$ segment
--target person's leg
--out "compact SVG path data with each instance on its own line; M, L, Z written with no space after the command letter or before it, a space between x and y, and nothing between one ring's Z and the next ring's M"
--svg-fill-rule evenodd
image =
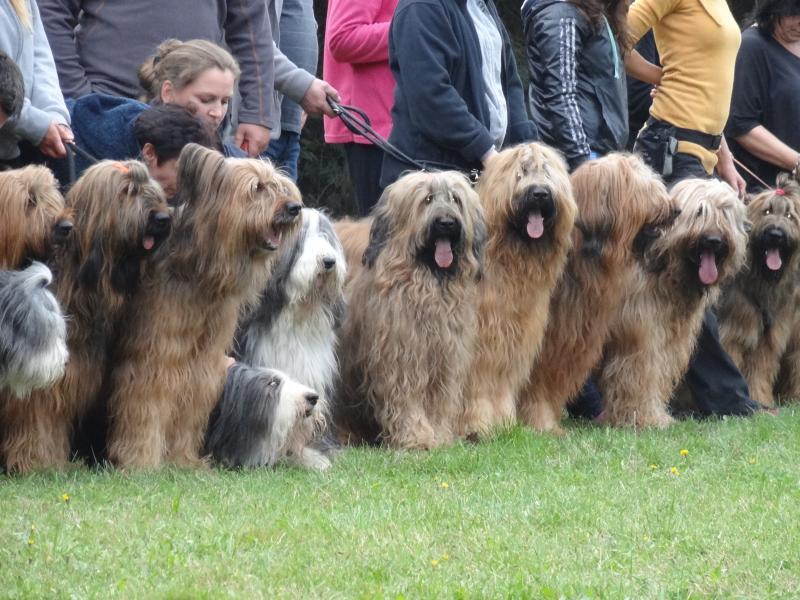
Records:
M587 419L592 420L600 416L604 409L602 394L600 390L591 378L587 379L577 397L567 405L567 411L570 417L574 419Z
M353 187L357 210L361 217L368 215L371 209L377 202L383 190L380 185L380 179L383 157L383 151L374 145L364 144L348 143L343 145L346 155L350 177Z
M280 169L295 182L297 181L297 167L300 153L299 134L293 132L283 131L279 139L271 140L267 148L261 156L270 160L276 167Z

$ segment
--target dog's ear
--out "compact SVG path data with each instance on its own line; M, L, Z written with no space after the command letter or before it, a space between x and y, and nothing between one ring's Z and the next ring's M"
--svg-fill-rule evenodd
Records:
M338 330L342 325L346 317L347 311L347 307L344 294L340 291L332 307L333 325L335 330Z
M362 264L368 268L373 267L380 253L386 245L393 229L393 223L387 214L384 211L378 210L374 212L373 222L370 230L369 241L362 258ZM379 201L379 205L384 200L383 196Z
M103 262L103 249L98 239L93 240L89 254L79 268L78 275L78 281L80 285L88 289L95 289L99 283Z
M210 186L215 176L225 165L225 158L221 153L197 144L189 143L181 151L178 162L177 185L178 192L172 204L178 206L190 202L201 194L209 194Z

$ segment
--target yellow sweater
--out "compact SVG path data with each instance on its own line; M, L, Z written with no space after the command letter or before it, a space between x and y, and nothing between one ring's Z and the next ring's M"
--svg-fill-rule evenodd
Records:
M629 10L628 25L633 45L649 30L653 29L662 67L662 78L650 112L653 117L677 126L715 135L722 134L729 113L736 55L741 41L740 30L728 7L726 0L636 0ZM678 151L698 157L708 173L712 172L717 160L716 154L698 145L687 142L679 142Z

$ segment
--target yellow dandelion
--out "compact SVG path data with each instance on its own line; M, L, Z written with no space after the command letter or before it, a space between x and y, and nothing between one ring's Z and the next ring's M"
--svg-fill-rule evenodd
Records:
M432 559L430 562L432 567L437 567L439 563L439 561L435 559Z
M34 544L35 540L33 538L29 538L27 541L27 544L30 546Z
M445 561L449 560L449 554L445 553L446 554L443 554L441 558Z
M680 455L684 457L689 455L689 451L686 449L681 449L679 452Z
M656 470L658 467L658 465L656 464L650 464L650 469L652 470Z
M36 526L35 524L31 524L31 528L30 526L31 531L35 531L36 530Z
M756 464L756 462L757 462L755 457L751 457L750 459L749 457L748 463L752 465Z
M672 466L670 470L671 474L675 475L679 475L679 470L674 466Z
M70 501L70 497L67 493L63 493L65 494L62 494L61 498L63 501L63 502L67 503Z
M445 489L449 488L449 484L446 482L441 482L440 485L441 488Z

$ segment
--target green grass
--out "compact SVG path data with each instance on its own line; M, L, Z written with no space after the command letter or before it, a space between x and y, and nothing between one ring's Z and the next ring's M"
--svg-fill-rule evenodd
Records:
M0 597L308 597L341 598L361 597L672 598L799 598L800 590L800 406L774 417L681 423L667 431L640 433L576 426L564 437L539 436L517 428L486 444L457 446L424 454L370 449L348 449L327 473L314 473L285 468L250 472L167 472L131 475L87 470L0 479Z

